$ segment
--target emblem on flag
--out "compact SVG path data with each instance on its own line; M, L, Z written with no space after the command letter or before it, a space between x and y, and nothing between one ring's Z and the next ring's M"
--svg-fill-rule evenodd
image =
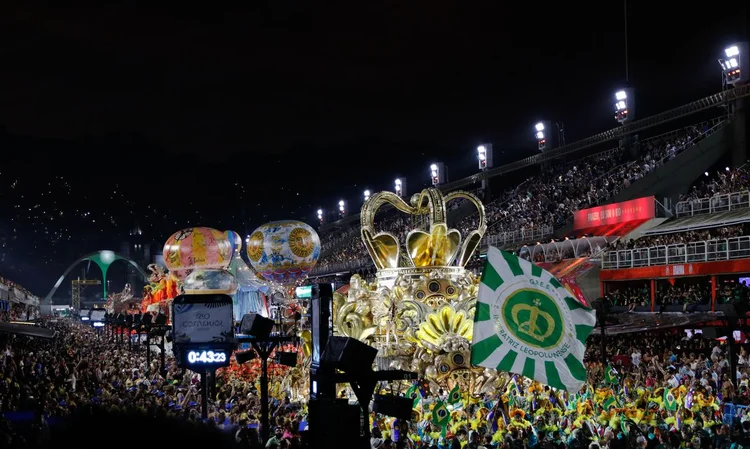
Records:
M475 314L471 359L472 364L523 375L555 388L577 393L586 380L586 372L583 362L586 339L594 328L596 319L594 311L573 298L563 285L548 272L533 264L510 253L490 247L481 281Z

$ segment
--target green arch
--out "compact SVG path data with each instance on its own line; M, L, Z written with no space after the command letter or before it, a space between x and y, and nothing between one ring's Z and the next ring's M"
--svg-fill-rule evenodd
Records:
M88 254L80 258L70 265L61 276L50 291L45 298L46 303L51 301L52 297L56 291L62 284L65 278L75 266L84 261L92 261L99 267L102 272L103 297L106 301L107 295L107 273L110 266L117 260L124 260L133 266L143 277L146 282L148 282L149 276L135 261L126 256L121 255L109 250L103 250Z

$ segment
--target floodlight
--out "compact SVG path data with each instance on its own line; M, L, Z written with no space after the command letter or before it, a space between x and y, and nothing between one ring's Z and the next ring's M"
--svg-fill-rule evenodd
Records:
M345 204L344 200L340 200L338 204L339 204L340 207L343 207Z
M436 186L445 182L446 182L445 175L445 169L443 163L434 163L430 165L430 171L431 179L433 186Z
M624 89L616 92L615 95L616 100L615 107L615 119L619 122L624 124L627 120L633 120L632 105L633 102L628 94L628 89Z
M477 147L477 154L478 166L480 170L485 170L493 166L493 150L492 144L482 144Z
M317 211L317 215L320 216L322 216L323 212L322 209L318 209Z
M536 131L540 132L544 131L545 127L543 123L541 122L540 122L535 125L535 127Z
M397 178L394 183L394 190L397 195L403 197L405 194L406 187L405 184L405 180L403 180L399 178Z
M365 190L364 193L364 200L367 201L370 197L371 195L370 190Z
M743 84L750 79L750 70L748 70L748 64L746 61L749 47L747 42L739 42L726 48L724 52L726 59L718 59L723 71L723 82L727 85L732 85Z
M539 140L544 140L544 133L542 131L538 131L536 134L536 138Z

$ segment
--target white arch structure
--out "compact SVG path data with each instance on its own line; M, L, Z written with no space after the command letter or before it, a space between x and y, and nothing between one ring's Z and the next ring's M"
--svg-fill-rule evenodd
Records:
M65 278L75 266L84 261L92 261L101 269L102 273L103 299L107 299L107 273L110 266L117 260L124 260L134 267L143 277L148 282L149 276L137 263L128 257L116 253L110 250L103 250L85 255L78 259L69 266L61 276L50 291L45 297L45 301L50 301L55 292L62 284Z

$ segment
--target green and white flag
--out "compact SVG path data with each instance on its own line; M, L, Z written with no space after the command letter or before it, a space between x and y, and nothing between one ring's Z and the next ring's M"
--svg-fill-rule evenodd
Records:
M487 261L482 275L475 314L471 358L472 364L523 375L551 387L577 393L586 381L586 370L583 364L586 339L594 328L596 319L594 311L570 296L569 292L550 273L535 265L510 253L491 247L487 254Z

